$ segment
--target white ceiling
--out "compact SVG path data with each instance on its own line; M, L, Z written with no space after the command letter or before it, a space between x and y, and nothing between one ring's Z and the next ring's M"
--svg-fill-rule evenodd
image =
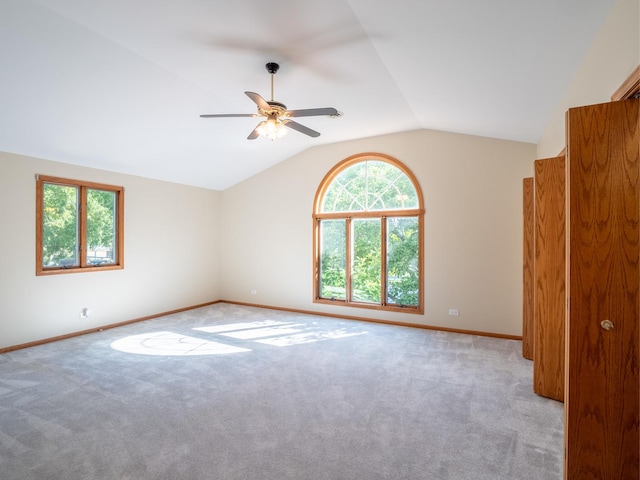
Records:
M536 143L612 5L614 0L322 0L0 0L0 150L215 189L224 189L299 152L317 145L395 132L427 128ZM275 79L275 98L293 109L334 106L345 115L339 119L324 117L300 118L299 122L323 133L315 139L293 131L278 141L245 139L259 120L254 118L200 119L202 113L255 113L255 106L243 92L249 89L270 100L270 78L263 65L270 60L282 65Z

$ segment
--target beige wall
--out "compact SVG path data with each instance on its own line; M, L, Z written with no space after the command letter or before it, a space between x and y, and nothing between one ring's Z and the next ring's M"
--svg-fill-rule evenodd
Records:
M546 158L555 156L565 147L565 113L569 108L593 104L608 102L615 91L640 63L640 0L617 0L610 14L594 41L562 100L551 117L538 144L537 158Z
M536 145L431 131L410 132L312 148L222 193L0 152L0 251L4 252L0 280L0 348L28 342L221 299L453 328L519 335L521 331L521 179L532 174L533 159L554 156L564 147L564 114L569 107L604 102L640 62L640 0L618 0ZM365 150L386 153L405 163L415 174L423 190L426 210L425 255L425 315L415 315L321 305L312 303L311 212L314 194L323 176L338 161ZM125 270L35 277L35 179L37 173L122 185L126 188ZM89 319L79 319L80 310L86 306L94 312ZM460 317L447 316L448 308L460 309Z
M423 130L317 147L289 159L223 192L221 255L220 260L222 298L229 300L445 327L517 335L521 334L522 312L522 177L531 176L536 145L447 133ZM403 162L416 176L423 192L426 210L425 225L425 315L417 315L322 305L312 303L312 206L315 193L324 175L337 163L348 156L367 151L385 153ZM448 308L460 309L460 317L448 316Z
M147 179L4 153L0 153L0 204L2 265L0 269L0 348L20 344L216 300L220 297L218 285L218 251L217 238L220 192ZM125 186L125 270L35 277L35 177L36 173ZM79 319L79 313L85 306L92 310L91 318Z

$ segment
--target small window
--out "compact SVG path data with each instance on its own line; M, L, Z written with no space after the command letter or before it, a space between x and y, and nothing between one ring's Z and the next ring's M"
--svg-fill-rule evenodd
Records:
M414 177L399 161L381 154L369 154L350 157L339 164L326 175L316 195L314 214L314 302L329 303L360 307L422 313L422 259L423 213L421 193Z
M121 187L39 175L36 179L36 274L41 275L115 269L122 269L124 265L123 239L124 235L124 189Z

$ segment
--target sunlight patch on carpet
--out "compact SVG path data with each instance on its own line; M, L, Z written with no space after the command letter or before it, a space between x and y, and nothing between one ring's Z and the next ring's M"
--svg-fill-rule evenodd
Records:
M246 322L242 322L236 323L193 328L194 330L203 331L209 333L218 333L242 330L285 325L289 325L293 322L285 322L270 320L264 320L266 321Z
M337 339L366 334L368 332L349 332L345 329L339 329L341 330L329 331L311 331L309 332L275 337L257 340L257 342L279 347L310 343L321 341Z
M152 333L129 336L115 341L110 346L116 350L129 353L148 355L175 356L214 355L227 354L252 351L250 349L227 345L223 343L215 342L167 331L161 331Z
M285 325L270 327L257 328L246 330L222 333L221 335L237 339L248 340L267 337L278 336L288 334L297 333L301 331L300 327L304 327L304 324L288 324L290 325Z
M351 328L341 328L327 331L314 322L308 323L300 323L265 320L253 322L245 322L194 328L197 330L209 333L213 333L238 340L245 340L278 347L283 347L344 338L368 333L362 330Z

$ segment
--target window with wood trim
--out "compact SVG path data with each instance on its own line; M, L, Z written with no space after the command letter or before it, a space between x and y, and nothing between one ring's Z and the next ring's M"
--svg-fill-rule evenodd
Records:
M325 176L316 194L313 217L314 233L314 302L416 313L423 313L423 224L424 212L421 191L413 174L398 160L383 154L360 154L343 160Z
M124 268L124 187L39 175L36 178L36 275L41 275L119 269Z

